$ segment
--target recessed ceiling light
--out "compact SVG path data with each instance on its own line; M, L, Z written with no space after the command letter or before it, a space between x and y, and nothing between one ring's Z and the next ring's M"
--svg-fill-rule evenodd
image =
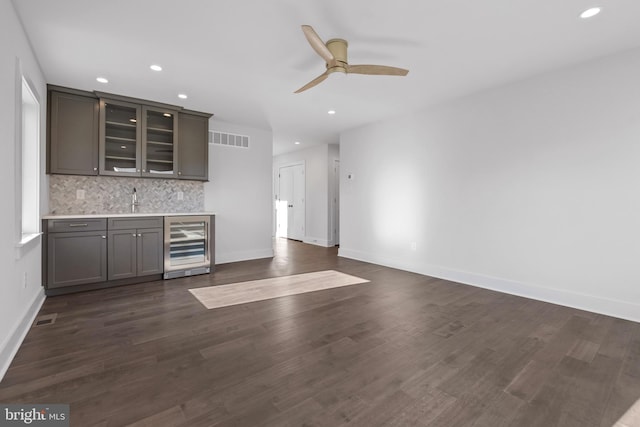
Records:
M150 66L150 69L154 71L162 71L162 67L159 65L154 64Z
M584 19L590 18L600 13L602 8L598 7L593 7L583 11L580 15L580 17Z
M301 144L300 141L295 141L294 144L296 145L300 145Z
M96 80L101 83L106 83L104 84L108 83L108 79L107 79L103 77L97 77Z
M336 111L334 110L329 110L327 113L330 115L335 115L336 113Z
M186 99L189 97L185 94L181 94L183 93L179 94L178 93L178 97L182 99Z
M171 117L173 116L169 113L164 113L163 116L166 117Z
M131 121L129 122L135 123L138 121L134 118L132 118L128 120Z

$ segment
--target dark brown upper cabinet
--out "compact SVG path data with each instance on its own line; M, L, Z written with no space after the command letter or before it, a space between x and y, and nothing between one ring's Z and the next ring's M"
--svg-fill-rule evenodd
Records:
M122 101L102 98L100 102L100 174L116 176L138 176L168 178L174 178L178 176L176 166L178 115L177 110L165 108L158 108Z
M208 126L210 114L191 112L179 112L179 139L178 152L178 178L183 179L208 181L208 134L209 130Z
M142 175L152 177L177 178L178 174L177 166L180 141L178 137L179 124L178 119L178 112L174 110L154 108L143 106L142 145Z
M92 93L50 86L49 118L48 173L66 174L169 178L208 181L208 121L212 114L184 110L177 106L98 92Z
M80 92L72 93L54 90L50 90L48 98L48 138L47 151L48 157L47 172L53 174L98 175L99 131L99 101L94 97L85 95Z
M141 176L141 115L142 106L126 102L100 99L100 175L127 176Z

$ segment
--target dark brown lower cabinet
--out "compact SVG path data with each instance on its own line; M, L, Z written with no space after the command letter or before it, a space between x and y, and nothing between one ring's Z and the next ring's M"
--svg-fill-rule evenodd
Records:
M137 249L136 260L138 276L144 276L158 274L162 274L164 270L164 263L163 228L147 229L138 230L137 243Z
M108 253L109 257L108 274L108 280L115 280L148 275L159 274L163 272L163 228L154 228L152 229L134 229L109 231L108 236Z
M107 245L106 230L100 231L88 231L49 233L47 240L48 264L47 271L47 288L56 288L107 281Z
M163 217L133 217L87 218L79 217L74 219L57 219L43 220L43 228L46 232L43 248L43 276L47 295L53 295L161 279L164 268L164 241Z

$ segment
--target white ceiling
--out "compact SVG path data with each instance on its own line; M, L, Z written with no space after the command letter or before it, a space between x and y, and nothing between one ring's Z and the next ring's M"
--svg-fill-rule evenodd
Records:
M341 131L549 70L640 45L640 0L465 0L227 0L108 0L13 0L49 83L88 90L98 90L178 105L215 114L218 119L273 130L275 154L319 143L337 143ZM324 71L324 61L314 53L300 30L300 24L311 24L325 41L336 36L349 40L349 62L399 66L410 70L408 77L391 77L351 75L342 80L330 79L304 93L292 94L297 89ZM596 4L603 7L602 14L588 20L579 19L579 12ZM150 64L161 64L163 72L151 72ZM106 86L95 81L99 75L109 78ZM188 100L177 99L177 93L188 93ZM329 108L338 111L335 116L326 115Z

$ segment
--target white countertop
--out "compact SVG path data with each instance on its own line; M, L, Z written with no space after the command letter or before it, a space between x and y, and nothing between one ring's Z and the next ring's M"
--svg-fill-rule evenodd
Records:
M40 219L65 219L88 218L101 218L124 217L155 217L159 216L163 217L168 216L204 216L215 215L215 212L187 212L189 213L182 212L178 213L172 212L160 212L156 213L120 213L114 214L110 213L98 214L64 214L66 215L51 214L43 215Z

